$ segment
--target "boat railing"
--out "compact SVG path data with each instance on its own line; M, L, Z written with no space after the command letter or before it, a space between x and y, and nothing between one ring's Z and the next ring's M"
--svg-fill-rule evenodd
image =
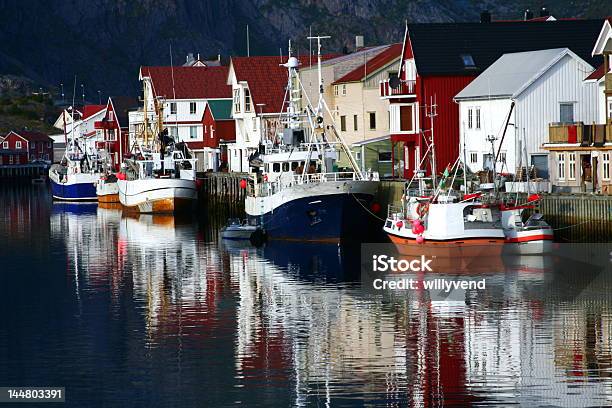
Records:
M293 180L295 184L306 184L311 183L330 182L352 180L357 180L357 174L353 172L331 172L329 173L314 173L302 175L298 174L293 176Z
M402 219L406 218L404 209L402 205L388 204L387 218L396 219Z

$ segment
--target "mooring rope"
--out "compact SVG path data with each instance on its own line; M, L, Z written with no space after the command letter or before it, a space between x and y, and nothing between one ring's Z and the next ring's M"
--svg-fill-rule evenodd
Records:
M349 191L349 193L366 211L374 217L381 221L385 222L387 220L380 217L371 211L370 209L363 205L363 204L353 193Z

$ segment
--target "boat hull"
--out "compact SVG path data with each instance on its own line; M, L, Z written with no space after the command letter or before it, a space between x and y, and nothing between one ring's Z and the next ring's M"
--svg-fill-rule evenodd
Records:
M279 240L339 243L343 241L362 241L371 236L370 221L374 217L368 212L378 187L378 181L337 181L320 183L308 183L292 186L268 197L247 197L245 207L249 220L262 227L268 239Z
M116 182L112 182L108 183L100 179L96 186L96 191L98 202L103 203L119 203L119 191L118 186Z
M507 232L506 244L504 250L508 254L531 255L536 255L550 253L553 251L554 243L554 234L552 229L546 227L546 229L520 230L511 230Z
M93 182L70 182L62 183L50 177L52 194L54 199L70 201L96 201L97 199L95 186Z
M126 210L141 213L173 213L186 211L192 208L197 199L197 192L195 180L175 179L141 179L137 180L118 180L119 200Z
M437 256L445 258L460 258L483 257L497 257L501 255L505 242L504 238L496 237L467 238L446 240L442 241L436 240L426 240L422 243L418 243L415 238L402 237L394 234L388 233L389 238L400 254L408 256L418 256L422 255L431 256Z
M266 232L268 239L294 241L308 241L317 242L340 243L344 238L358 240L363 236L363 228L368 216L363 207L368 208L374 196L365 194L335 194L329 195L311 196L292 200L261 216L255 216L249 215L249 219L254 219Z

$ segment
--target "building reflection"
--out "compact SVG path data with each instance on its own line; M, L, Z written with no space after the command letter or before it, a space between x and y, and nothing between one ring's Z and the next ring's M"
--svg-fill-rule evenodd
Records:
M297 246L291 251L283 244L282 250L236 250L230 257L232 278L238 281L240 297L237 313L238 322L236 364L245 384L273 380L271 373L295 375L295 405L306 406L317 401L359 396L371 401L387 401L392 406L462 406L483 403L576 406L609 404L612 400L612 382L600 380L611 372L610 319L610 296L579 297L566 304L555 302L558 281L553 260L545 257L527 257L516 259L499 272L487 274L487 290L459 301L432 301L425 293L416 293L409 297L395 296L390 301L373 298L352 285L317 283L308 269L318 263L298 261L324 256L320 248ZM329 254L329 265L339 262ZM600 284L610 286L610 275Z

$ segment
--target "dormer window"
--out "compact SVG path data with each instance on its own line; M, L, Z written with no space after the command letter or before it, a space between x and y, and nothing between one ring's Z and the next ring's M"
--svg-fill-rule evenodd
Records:
M245 88L244 92L245 104L245 112L251 112L252 110L252 104L251 99L250 92L248 88Z
M477 67L476 66L472 56L469 54L462 54L460 56L463 63L464 68L468 69L472 69Z
M240 106L240 88L236 88L238 89L234 89L233 100L234 109L234 113L238 113L241 111Z

